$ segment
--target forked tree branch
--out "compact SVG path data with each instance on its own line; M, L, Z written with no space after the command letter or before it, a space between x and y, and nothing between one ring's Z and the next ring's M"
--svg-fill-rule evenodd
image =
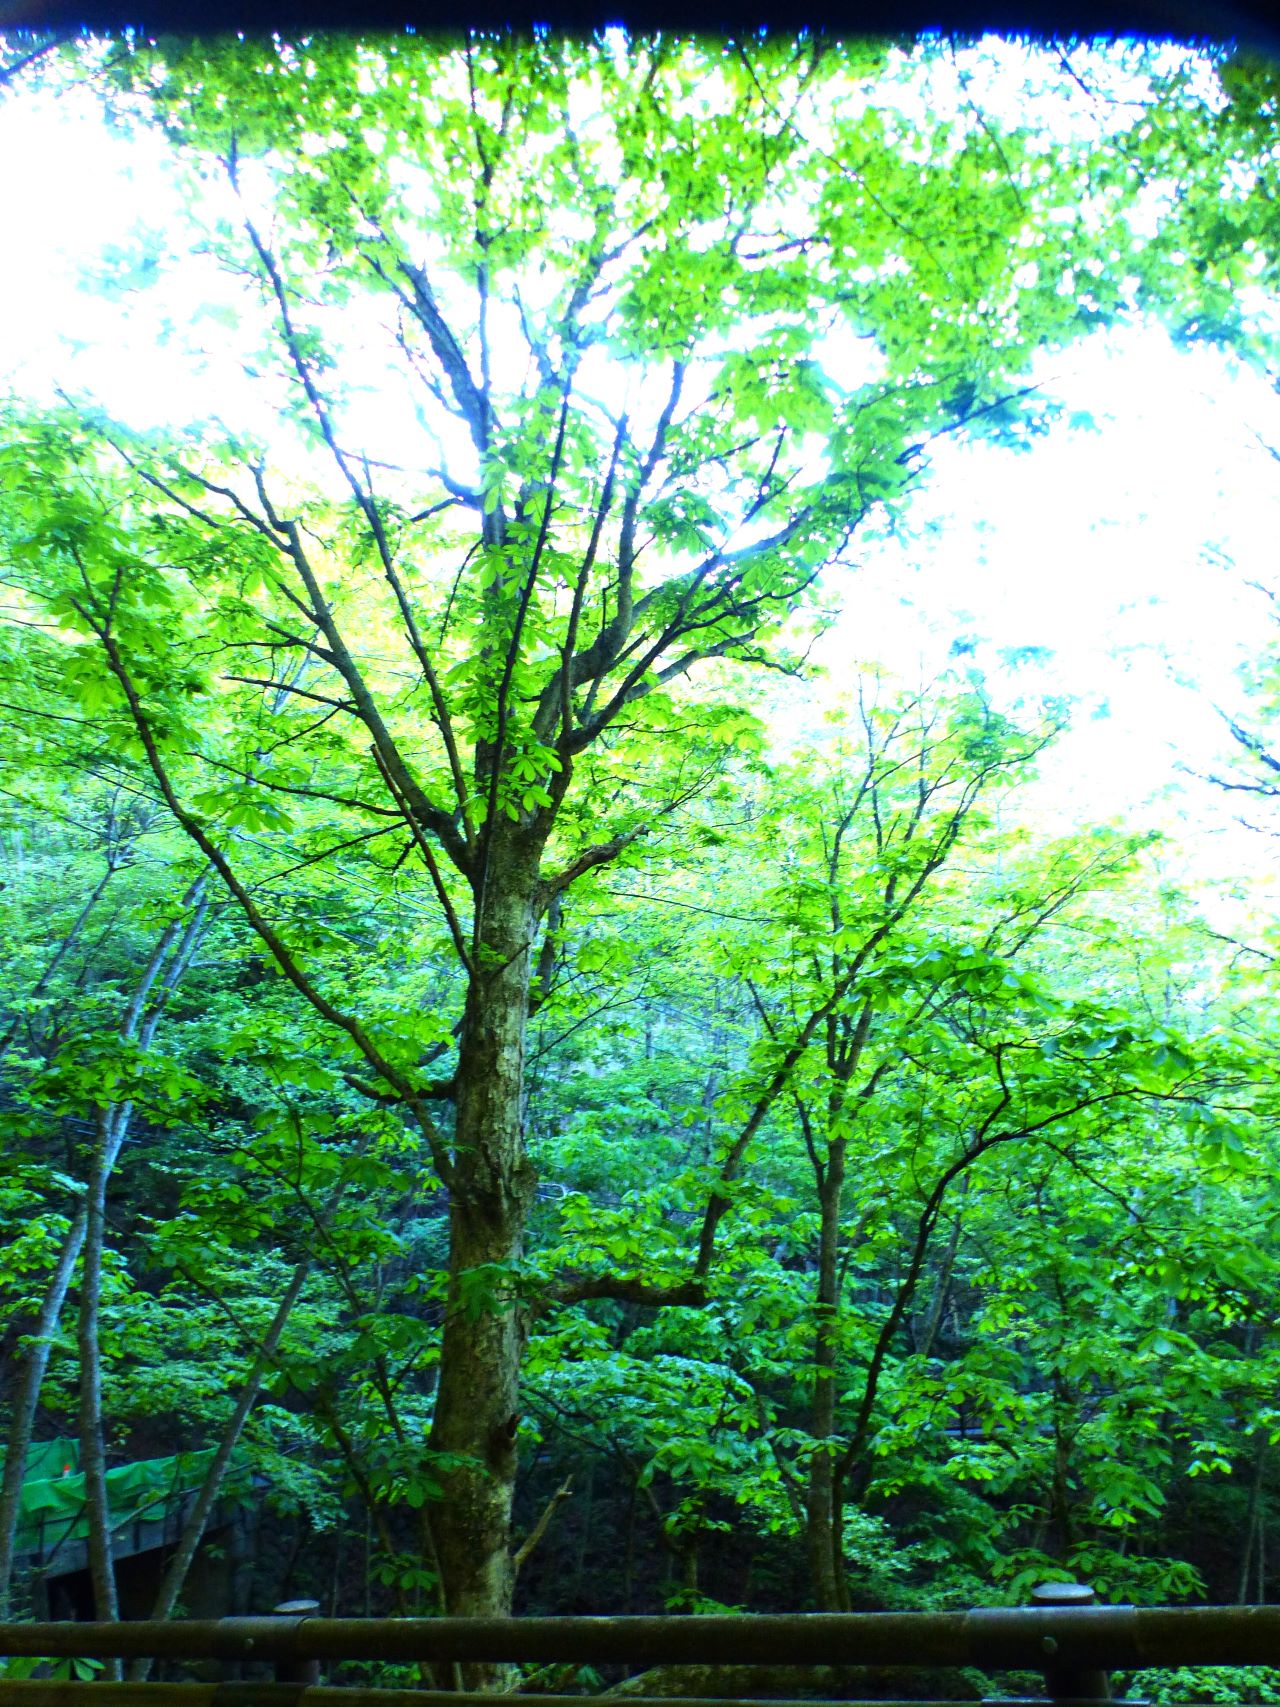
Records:
M123 694L149 766L172 816L205 856L239 904L249 924L270 951L284 974L317 1014L349 1038L372 1068L403 1097L426 1137L438 1175L447 1186L452 1183L454 1169L444 1138L432 1119L416 1086L388 1060L357 1020L332 1003L303 969L286 943L261 912L248 889L198 819L182 804L169 774L135 684L110 629L84 604L76 607L98 637L110 670Z

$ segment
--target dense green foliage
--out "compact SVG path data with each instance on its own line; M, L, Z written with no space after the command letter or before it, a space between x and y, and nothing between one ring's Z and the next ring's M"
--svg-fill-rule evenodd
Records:
M1262 72L1179 72L1160 88L1136 53L1096 68L1139 97L1099 118L1047 56L1025 55L1017 91L977 53L770 41L732 49L608 42L232 44L118 52L108 68L117 123L165 131L192 200L186 247L223 268L227 344L273 423L127 429L84 406L12 406L0 455L0 660L9 733L0 761L0 1119L12 1165L0 1183L0 1307L9 1444L79 1428L90 1490L107 1462L219 1447L209 1498L234 1449L263 1479L260 1581L350 1611L969 1605L1068 1574L1129 1600L1267 1598L1277 1412L1276 990L1269 952L1237 953L1162 876L1150 840L1099 824L1053 840L1026 827L1019 800L1070 708L1019 704L963 670L922 687L866 669L807 713L786 702L828 598L820 577L862 528L902 523L931 438L954 431L1019 441L1053 416L1022 384L1030 357L1146 300L1193 332L1260 347L1252 311L1195 322L1211 294L1272 285L1271 230L1248 197L1233 211L1260 260L1225 269L1204 209L1265 101ZM1275 664L1260 658L1254 717L1236 737L1267 774ZM1152 238L1133 198L1153 177L1183 201ZM109 1612L110 1554L99 1509L94 1594ZM386 389L382 428L360 411L360 386ZM1052 149L1019 104L1061 120Z

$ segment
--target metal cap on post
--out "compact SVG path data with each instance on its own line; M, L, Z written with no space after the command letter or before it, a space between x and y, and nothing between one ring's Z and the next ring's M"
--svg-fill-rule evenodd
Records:
M1108 1702L1112 1699L1109 1675L1105 1670L1090 1668L1077 1662L1060 1665L1047 1665L1043 1668L1046 1692L1051 1701ZM1032 1590L1031 1599L1034 1606L1048 1610L1090 1606L1097 1603L1094 1590L1086 1584L1067 1581L1044 1583Z
M276 1682L300 1684L308 1687L317 1686L320 1682L320 1660L311 1658L291 1658L277 1661L275 1667ZM275 1617L292 1619L299 1626L305 1619L315 1616L320 1611L320 1601L313 1599L297 1599L278 1604L272 1611Z

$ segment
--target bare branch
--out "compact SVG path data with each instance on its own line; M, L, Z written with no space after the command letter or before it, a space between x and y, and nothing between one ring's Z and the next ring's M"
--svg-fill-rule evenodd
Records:
M453 942L461 964L469 974L472 969L471 956L457 916L433 851L390 770L375 747L371 751L388 790L397 804L426 865L446 919Z
M123 693L148 762L170 812L215 869L290 982L321 1017L348 1036L375 1071L402 1095L428 1140L439 1177L448 1185L453 1177L452 1162L442 1138L413 1083L390 1062L355 1018L343 1012L323 994L255 903L249 891L197 818L182 805L161 755L147 715L114 636L86 606L79 609L98 637L111 671Z
M545 882L543 892L548 899L561 893L586 872L608 863L627 847L647 833L650 827L646 822L605 842L587 848L559 872Z
M530 1533L516 1550L512 1559L512 1574L514 1578L545 1535L560 1505L573 1496L572 1476L566 1478L547 1503Z

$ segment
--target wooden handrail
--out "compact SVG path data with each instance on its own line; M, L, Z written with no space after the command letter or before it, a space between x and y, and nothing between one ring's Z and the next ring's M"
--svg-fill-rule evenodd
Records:
M493 1696L420 1690L318 1687L316 1662L349 1660L439 1663L561 1662L600 1665L718 1664L817 1667L974 1667L988 1672L1033 1671L1043 1674L1049 1699L1105 1701L1109 1671L1182 1666L1280 1665L1280 1606L1142 1608L1127 1606L1041 1605L948 1612L583 1617L342 1619L293 1614L216 1620L0 1623L0 1657L254 1661L274 1666L276 1683L91 1683L0 1679L0 1707L445 1707L487 1707ZM680 1707L819 1707L814 1703L719 1698L681 1701ZM539 1696L536 1707L581 1707L582 1697ZM671 1707L630 1696L624 1707Z
M495 1707L495 1703L524 1701L527 1707L583 1707L594 1698L606 1707L624 1707L607 1698L557 1695L518 1697L476 1693L360 1687L331 1687L273 1683L87 1683L56 1681L26 1681L7 1683L0 1679L0 1702L10 1701L13 1707ZM662 1698L626 1697L625 1707L860 1707L856 1701L823 1702L809 1698L786 1701L775 1698ZM913 1697L909 1702L878 1699L870 1707L936 1707ZM88 1687L94 1691L88 1698L82 1692Z
M306 1616L233 1617L216 1620L0 1623L0 1655L244 1660L353 1659L574 1663L973 1666L989 1669L1042 1669L1046 1663L1125 1669L1195 1665L1280 1665L1280 1606L1179 1607L1086 1606L1082 1607L985 1608L953 1612L580 1617L340 1619Z

